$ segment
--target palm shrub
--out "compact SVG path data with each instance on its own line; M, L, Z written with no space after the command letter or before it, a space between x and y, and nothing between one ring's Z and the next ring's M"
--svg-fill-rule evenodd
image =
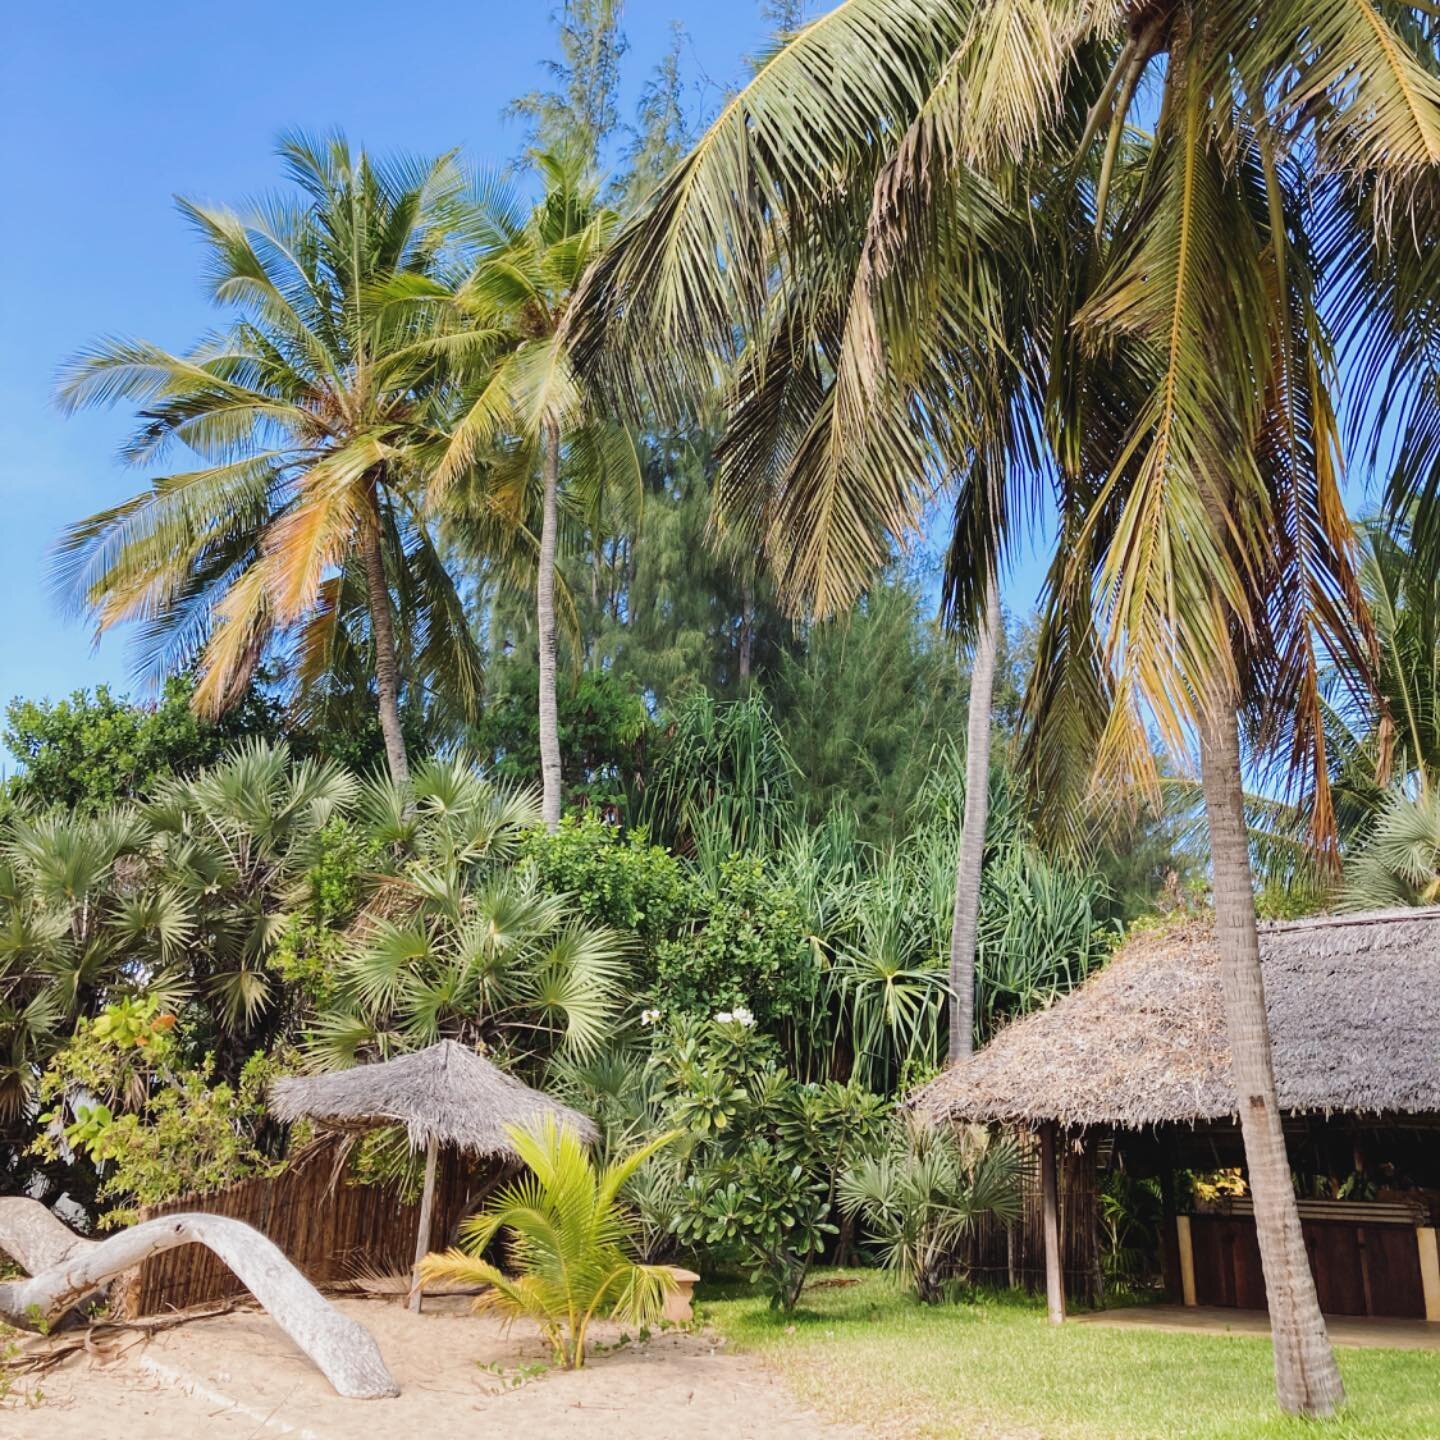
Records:
M672 1279L667 1267L637 1263L629 1251L635 1226L623 1199L623 1188L640 1167L675 1138L665 1133L598 1170L575 1133L549 1117L537 1132L507 1126L515 1149L530 1172L501 1191L491 1207L464 1222L460 1247L426 1257L421 1270L423 1281L487 1286L473 1303L477 1313L494 1312L510 1323L523 1318L536 1324L565 1370L584 1366L588 1328L597 1317L621 1319L642 1328L659 1320ZM505 1239L513 1273L482 1259L482 1253L498 1238Z
M312 870L328 827L340 821L358 790L351 776L323 760L292 763L287 746L251 740L206 772L158 784L147 803L85 814L15 812L0 824L0 1041L6 1058L0 1077L0 1113L18 1114L66 1025L142 990L171 1009L188 1005L199 1045L245 1058L254 1042L238 1043L265 1021L281 1019L283 991L270 962L293 912L310 904Z
M383 858L383 871L352 929L353 949L339 961L334 1000L314 1025L309 1048L322 1064L352 1064L358 1052L416 1048L445 1037L484 1045L515 1062L558 1048L591 1054L611 1032L622 1007L630 942L617 930L585 920L570 896L550 889L521 856L527 833L541 821L536 793L493 784L463 756L423 762L406 786L378 776L357 801L361 828Z
M1347 864L1340 899L1341 908L1354 911L1436 903L1440 898L1440 794L1430 788L1416 797L1399 790L1390 796L1358 854Z
M1013 1140L993 1137L982 1127L939 1127L910 1114L895 1123L887 1148L846 1170L839 1181L839 1206L845 1214L861 1218L886 1267L915 1288L922 1302L935 1303L942 1297L944 1281L953 1270L955 1244L986 1214L1006 1222L1020 1217L1023 1163Z

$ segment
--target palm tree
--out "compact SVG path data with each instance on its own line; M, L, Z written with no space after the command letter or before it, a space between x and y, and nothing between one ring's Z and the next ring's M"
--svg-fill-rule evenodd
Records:
M478 345L461 370L467 391L437 470L431 496L438 498L478 465L489 474L484 506L526 526L538 497L539 522L536 603L539 674L539 741L542 775L542 817L551 831L559 825L562 775L557 706L557 567L563 500L568 500L575 519L598 537L605 496L618 500L622 517L637 510L643 479L631 432L597 414L571 362L561 331L572 295L589 264L605 247L619 222L617 213L601 204L581 152L541 151L532 157L546 188L538 204L526 215L505 187L493 186L471 219L482 250L476 266L453 292L453 303L472 326ZM539 472L539 496L532 497L532 479Z
M312 692L356 647L357 612L366 637L390 772L399 781L409 772L399 710L403 683L442 688L468 710L478 690L480 660L459 600L429 531L417 467L421 444L441 424L448 393L432 336L438 311L397 301L395 290L442 273L460 210L463 176L452 158L380 164L337 137L321 142L292 134L278 149L301 198L275 197L246 214L182 201L209 252L209 292L236 315L229 328L180 355L143 341L105 340L69 363L59 393L66 408L128 400L140 405L140 427L124 454L134 464L150 464L178 445L198 456L200 467L164 474L139 495L70 527L58 552L60 579L101 631L131 619L141 624L143 655L161 672L199 663L196 709L216 715L238 700L268 653L291 659L300 693ZM409 630L402 647L396 636L396 592Z
M1393 395L1414 455L1433 457L1440 434L1433 222L1440 209L1440 74L1433 7L1316 1L1054 4L1039 0L848 0L765 63L597 264L578 308L576 359L632 404L643 393L680 403L746 337L732 396L732 466L721 495L764 545L787 587L825 608L853 592L931 494L937 469L960 477L949 592L952 614L975 623L1021 498L1043 476L1054 485L1061 525L1032 697L1032 759L1054 805L1078 747L1112 780L1154 782L1147 721L1179 751L1198 738L1235 1084L1270 1303L1278 1395L1285 1410L1324 1416L1344 1398L1302 1242L1274 1087L1241 790L1240 710L1257 754L1283 753L1314 788L1314 842L1334 846L1319 675L1327 647L1368 678L1373 661L1340 492L1333 335L1352 347L1362 379ZM1440 484L1412 459L1395 473L1395 493ZM1135 123L1158 90L1153 127Z
M441 1281L485 1288L473 1305L477 1313L496 1312L508 1320L529 1319L539 1327L565 1370L584 1366L588 1328L595 1318L620 1318L641 1327L657 1322L663 1312L665 1296L674 1285L669 1266L637 1264L629 1252L636 1226L621 1200L621 1190L647 1160L677 1137L678 1131L660 1135L598 1171L574 1132L557 1126L553 1116L547 1116L543 1129L533 1133L507 1126L516 1151L531 1173L505 1187L488 1209L462 1225L462 1247L427 1257L421 1267L422 1283ZM492 1241L503 1234L509 1236L514 1275L480 1258Z

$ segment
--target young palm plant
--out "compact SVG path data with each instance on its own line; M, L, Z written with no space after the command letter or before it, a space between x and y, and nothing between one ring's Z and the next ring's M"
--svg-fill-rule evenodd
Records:
M787 587L823 610L852 593L914 520L940 472L959 477L948 598L960 619L978 616L1022 497L1040 475L1054 481L1061 533L1034 689L1035 759L1047 800L1067 815L1077 749L1122 783L1153 779L1147 721L1185 753L1197 739L1209 826L1233 1068L1270 1305L1278 1397L1286 1411L1325 1416L1344 1398L1304 1250L1275 1094L1245 830L1238 711L1262 753L1287 752L1290 769L1313 777L1313 842L1334 845L1319 677L1324 652L1348 654L1368 680L1372 655L1340 491L1333 335L1351 345L1362 387L1396 398L1393 430L1410 442L1390 497L1435 490L1440 421L1433 223L1440 210L1440 70L1433 7L1315 0L1070 5L1028 0L850 0L799 33L731 102L596 266L581 302L576 354L620 394L693 395L744 334L722 498L766 549ZM1158 90L1153 126L1135 123Z
M540 1329L563 1369L583 1367L589 1328L597 1318L623 1320L638 1327L658 1322L673 1281L668 1267L636 1263L629 1250L635 1227L621 1192L642 1165L675 1138L677 1132L661 1135L598 1170L576 1135L551 1117L537 1133L507 1126L513 1145L530 1173L505 1188L486 1211L464 1222L461 1247L427 1257L421 1267L422 1281L487 1286L473 1304L477 1313L498 1313L508 1323L528 1319ZM507 1241L511 1271L481 1258L497 1237Z
M886 1152L867 1158L841 1176L838 1189L839 1206L844 1215L861 1218L871 1239L878 1245L883 1263L929 1305L941 1300L957 1242L986 1214L1007 1223L1020 1217L1023 1161L1014 1141L994 1138L982 1127L937 1127L909 1115L900 1122Z
M360 649L369 656L390 772L400 781L408 770L399 709L404 681L448 694L465 713L478 693L480 658L462 607L430 533L419 447L443 425L449 395L432 339L442 311L396 302L394 289L446 273L464 181L453 159L382 164L337 137L324 142L294 134L279 149L301 198L275 197L246 214L182 201L209 254L209 292L236 317L228 329L177 355L145 341L105 340L69 363L59 393L66 408L131 400L141 408L140 427L123 455L136 466L159 463L175 448L190 452L199 466L164 473L141 494L70 527L59 550L58 574L67 591L102 631L129 620L140 623L142 658L157 673L199 662L195 707L214 715L240 699L266 655L286 658L304 696ZM408 633L396 638L396 592L401 593Z

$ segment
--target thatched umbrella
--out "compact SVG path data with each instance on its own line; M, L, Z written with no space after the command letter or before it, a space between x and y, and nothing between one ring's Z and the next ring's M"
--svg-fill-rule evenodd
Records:
M449 1040L394 1059L315 1076L282 1078L270 1088L270 1110L283 1122L310 1119L329 1129L354 1132L394 1125L404 1125L412 1150L425 1150L426 1158L410 1304L412 1311L420 1309L419 1264L429 1249L439 1147L444 1144L478 1156L519 1160L505 1127L536 1128L548 1115L592 1143L597 1133L591 1120L513 1078L473 1051Z

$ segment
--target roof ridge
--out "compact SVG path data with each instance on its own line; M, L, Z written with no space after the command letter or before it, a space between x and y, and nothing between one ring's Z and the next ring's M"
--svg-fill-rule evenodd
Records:
M1259 928L1263 934L1290 933L1306 930L1399 923L1426 920L1440 920L1440 906L1399 907L1358 913L1316 915L1294 919L1261 922Z

